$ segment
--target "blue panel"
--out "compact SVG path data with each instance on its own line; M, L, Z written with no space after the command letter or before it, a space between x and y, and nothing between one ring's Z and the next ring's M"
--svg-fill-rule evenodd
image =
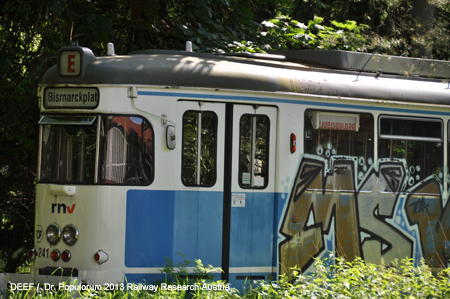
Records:
M198 218L198 258L201 259L204 265L209 264L213 265L215 267L220 267L222 263L222 249L223 205L223 192L199 192L199 215L203 215Z
M287 193L276 193L275 200L275 208L274 212L275 218L274 225L273 230L274 228L274 236L273 240L274 244L273 243L274 248L273 255L273 262L272 266L277 268L278 264L278 244L279 240L278 233L279 226L282 221L282 216L283 210L287 200Z
M174 264L183 263L185 259L192 261L197 258L197 241L199 236L197 227L198 211L198 203L199 191L177 191L175 194L175 206L174 229L174 251L175 255L171 258ZM184 258L180 255L175 253L183 253Z
M245 207L231 207L230 232L230 259L229 263L230 267L239 267L248 266L251 262L251 249L251 231L253 204L253 193L245 193Z
M188 261L201 260L204 265L210 264L216 267L221 267L222 250L223 202L223 192L174 191L130 190L127 195L125 261L126 267L163 267L166 263L165 257L169 258L175 265ZM184 257L180 255L175 253L182 253Z
M174 191L155 191L131 190L127 192L126 215L125 258L125 265L128 267L160 267L165 265L165 257L171 258L173 254Z
M268 193L250 192L245 194L245 207L232 207L231 212L231 217L230 256L230 267L252 267L273 266L274 262L274 227L279 225L274 222L275 212L275 193Z
M251 266L272 266L273 246L274 207L274 193L253 193L252 229L251 241L252 241Z

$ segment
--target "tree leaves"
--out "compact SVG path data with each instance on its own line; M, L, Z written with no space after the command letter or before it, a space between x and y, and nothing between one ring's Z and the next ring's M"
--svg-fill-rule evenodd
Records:
M269 50L285 50L308 49L336 49L358 51L363 51L366 47L366 40L360 33L367 30L367 26L353 21L348 21L345 23L334 21L331 22L332 26L324 26L324 18L316 16L311 20L308 20L308 26L288 16L280 15L273 19L261 22L261 29L252 41L230 44L228 50L236 51L261 52L265 52Z

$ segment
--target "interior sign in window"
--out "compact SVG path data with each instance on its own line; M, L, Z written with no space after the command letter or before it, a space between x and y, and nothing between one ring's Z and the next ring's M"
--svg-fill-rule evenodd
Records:
M338 113L318 111L311 111L310 114L312 125L314 129L338 130L353 131L357 132L359 128L359 114Z
M92 109L97 107L99 102L99 92L97 88L47 88L44 93L44 108L65 108Z

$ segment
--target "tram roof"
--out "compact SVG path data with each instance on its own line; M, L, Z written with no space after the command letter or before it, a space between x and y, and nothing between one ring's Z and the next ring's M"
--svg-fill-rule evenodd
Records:
M91 50L83 47L72 46L63 48L59 51L81 50L83 63L81 75L76 77L61 76L56 65L50 68L43 77L42 84L121 84L178 87L194 87L235 90L243 90L316 94L341 97L354 97L439 104L449 104L450 85L441 78L450 78L450 63L445 61L418 59L341 51L284 51L273 54L230 53L224 54L214 54L167 50L146 50L133 52L128 55L118 55L95 57Z

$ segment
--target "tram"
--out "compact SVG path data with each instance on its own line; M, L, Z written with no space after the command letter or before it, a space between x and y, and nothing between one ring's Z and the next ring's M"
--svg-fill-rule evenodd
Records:
M424 259L434 269L447 268L450 250L449 166L450 78L449 66L445 62L339 51L287 51L274 54L210 54L187 51L145 50L117 56L110 44L107 57L96 57L91 50L75 43L58 51L58 64L47 71L39 87L40 127L33 275L46 281L52 276L74 277L84 284L100 284L120 282L153 282L165 279L161 270L167 258L176 263L198 259L224 271L213 275L239 289L249 279L276 279L295 265L305 273L314 269L314 260L331 253L350 259L361 257L370 262L387 264L401 258Z

